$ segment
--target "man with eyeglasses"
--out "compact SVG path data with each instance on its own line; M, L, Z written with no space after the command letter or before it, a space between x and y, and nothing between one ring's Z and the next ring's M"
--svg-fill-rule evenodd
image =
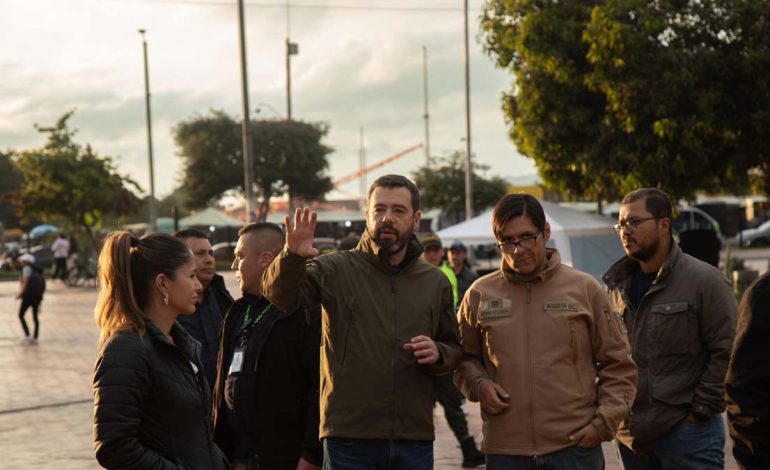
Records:
M654 188L643 188L627 194L621 203L618 224L614 227L620 236L627 256L615 263L603 277L617 311L621 313L630 341L633 357L639 369L639 389L631 415L621 426L616 444L626 470L669 469L723 469L725 432L721 413L724 409L724 381L735 330L736 304L729 282L720 270L685 253L674 243L671 230L672 204L664 192Z
M463 358L455 374L455 382L469 400L480 402L484 427L482 450L487 454L487 469L576 469L597 470L605 468L600 444L613 438L621 421L628 415L635 393L636 369L630 357L627 341L605 291L595 278L561 263L558 250L545 247L551 233L541 204L529 194L519 193L504 196L493 210L493 231L503 258L500 270L479 278L468 290L460 306L459 319Z

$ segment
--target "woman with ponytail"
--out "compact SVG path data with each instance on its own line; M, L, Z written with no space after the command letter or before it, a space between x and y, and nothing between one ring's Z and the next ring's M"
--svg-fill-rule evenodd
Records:
M126 232L115 232L108 236L98 262L100 292L95 311L96 322L101 331L99 350L94 372L94 433L96 459L106 469L154 469L217 470L230 468L221 452L212 441L210 392L200 366L200 345L175 321L180 316L194 313L202 287L197 279L192 254L183 242L169 235L156 233L137 238Z

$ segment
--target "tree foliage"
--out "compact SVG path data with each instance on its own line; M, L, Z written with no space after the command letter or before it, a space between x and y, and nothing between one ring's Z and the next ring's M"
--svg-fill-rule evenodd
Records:
M450 222L458 222L464 219L465 208L465 168L464 153L457 151L444 158L433 159L430 166L422 167L413 174L415 184L420 188L422 206L428 208L437 208L442 210ZM480 212L494 205L500 198L506 194L508 185L502 178L496 176L488 179L481 176L477 172L488 170L484 165L474 164L472 176L473 192L473 205L474 213Z
M287 194L292 198L316 199L323 197L332 187L331 179L325 175L328 165L327 156L332 150L321 142L328 132L326 124L281 120L252 120L252 137L254 156L254 182L261 201L260 218L266 217L270 197ZM181 188L185 195L187 205L193 209L206 206L229 190L243 191L243 166L240 123L222 111L212 111L209 115L195 117L178 124L175 130L175 139L185 164Z
M501 67L512 69L516 78L515 87L504 96L504 111L512 124L511 135L521 151L535 160L544 181L574 197L614 197L638 186L658 186L678 198L692 198L697 191L742 190L747 186L749 172L768 174L770 81L765 71L770 65L770 9L768 3L749 0L610 0L549 2L489 0L482 18L485 47Z
M21 175L16 168L12 158L12 152L5 153L0 151L0 223L7 228L19 226L19 219L15 211L16 202L18 201L23 180Z
M72 116L71 111L60 118L51 132L45 145L41 148L22 151L15 163L23 179L19 202L23 216L34 216L47 221L63 222L75 228L83 228L95 244L94 230L100 228L105 215L119 216L132 213L138 208L139 200L130 188L141 190L131 179L118 174L110 158L100 156L88 145L82 146L73 140L75 132L67 126L67 120Z

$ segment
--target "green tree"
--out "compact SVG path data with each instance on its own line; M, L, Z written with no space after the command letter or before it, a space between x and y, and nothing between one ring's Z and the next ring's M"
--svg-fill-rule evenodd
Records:
M501 67L512 69L516 79L513 89L503 97L503 107L519 151L534 159L544 181L572 197L612 198L638 186L659 186L677 198L692 198L697 191L740 190L746 187L749 169L765 174L768 148L768 80L766 72L770 59L766 37L770 37L767 2L744 0L679 0L643 1L607 0L554 2L489 0L481 20L485 48Z
M739 0L670 0L657 2L612 0L595 7L584 38L590 49L587 56L593 69L587 84L607 97L608 118L614 121L619 129L617 146L627 155L630 167L622 181L624 189L642 186L659 186L677 197L691 199L697 191L717 192L721 191L742 192L748 187L750 169L766 169L770 152L768 126L770 122L770 80L764 72L770 64L770 9L767 1Z
M16 168L12 156L12 152L0 152L0 222L5 228L16 227L19 225L19 217L17 216L16 209L23 180L21 175Z
M260 201L259 215L263 219L267 216L270 198L286 194L291 198L316 199L323 197L332 187L331 179L325 175L328 165L327 156L332 150L321 142L328 132L326 124L281 120L252 121L252 138L254 154L254 181ZM240 124L222 111L212 111L209 115L195 117L178 124L175 129L175 139L184 163L184 168L181 189L184 193L188 207L193 208L205 207L231 189L243 193L243 167Z
M17 161L17 167L24 181L20 196L24 216L35 216L43 220L56 222L85 230L92 245L96 250L95 231L101 227L104 215L119 216L132 213L138 208L139 200L130 189L140 190L139 186L128 178L118 174L110 158L100 156L88 145L82 146L73 140L75 132L66 125L73 112L68 112L58 120L46 143L42 148L22 151Z
M592 2L577 0L553 2L490 0L485 5L481 20L482 39L485 49L495 60L498 67L512 70L516 79L510 91L503 94L503 110L510 127L510 135L521 153L535 160L540 175L547 184L573 199L591 198L608 199L618 196L617 175L623 171L623 155L614 145L615 124L605 119L606 101L602 94L591 89L585 82L592 69L586 58L588 47L581 39L590 19Z
M437 208L442 210L449 221L456 223L463 220L465 208L465 164L463 152L457 151L444 158L433 159L430 166L419 168L413 175L416 185L420 188L422 206L429 208ZM486 165L474 164L472 173L473 195L473 205L474 213L480 212L494 205L500 198L506 194L508 185L505 180L497 176L487 179L478 174L489 169Z

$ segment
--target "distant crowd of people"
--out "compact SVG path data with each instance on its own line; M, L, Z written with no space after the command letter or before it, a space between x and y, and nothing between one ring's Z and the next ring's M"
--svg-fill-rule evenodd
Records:
M210 242L204 233L188 229L173 236L154 232L140 238L118 231L107 238L99 259L100 290L95 315L101 334L94 374L94 434L96 459L107 469L189 469L284 470L433 469L434 405L440 404L463 453L463 466L491 469L604 469L601 442L612 442L625 469L724 469L725 409L735 457L741 469L770 469L770 372L768 347L770 278L762 277L749 289L738 307L729 282L721 271L682 252L671 237L672 203L660 189L641 188L624 196L615 228L626 252L599 280L561 262L558 250L550 247L551 228L539 200L524 193L503 196L492 213L493 230L502 259L499 269L480 278L469 268L466 245L456 240L446 247L435 233L417 239L421 216L419 190L406 176L386 175L373 182L367 194L366 229L356 244L320 256L313 244L317 213L299 208L284 227L262 221L241 228L232 263L242 294L234 301L217 271ZM479 402L484 426L480 449L469 432L463 401Z

